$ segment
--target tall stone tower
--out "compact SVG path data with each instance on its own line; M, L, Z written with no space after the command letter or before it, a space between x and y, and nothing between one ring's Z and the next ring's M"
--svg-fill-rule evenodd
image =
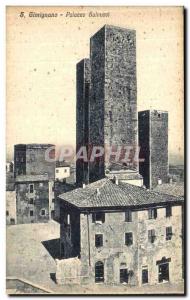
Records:
M147 188L152 189L158 184L162 182L168 182L168 112L157 110L148 110L146 111L142 111L138 113L139 129L139 135L140 157L141 160L139 166L139 173L143 176L144 180L144 184Z
M82 59L77 65L77 72L76 76L77 88L77 95L76 118L76 149L78 153L80 147L85 146L88 150L89 139L88 141L89 131L89 99L91 74L90 73L90 59ZM88 163L81 159L76 161L76 181L79 186L83 183L88 183L89 181Z
M90 38L91 83L91 87L89 113L89 144L92 146L112 147L123 146L133 146L135 150L138 146L137 93L136 68L136 34L135 30L125 29L113 26L106 25ZM91 163L89 169L89 175L90 181L95 181L105 176L105 172L109 173L114 172L115 165L111 163L105 154L103 158ZM127 169L131 169L138 172L138 163L133 162L133 165L129 167L126 163L124 167L122 164L117 165L117 174L119 170L119 175Z

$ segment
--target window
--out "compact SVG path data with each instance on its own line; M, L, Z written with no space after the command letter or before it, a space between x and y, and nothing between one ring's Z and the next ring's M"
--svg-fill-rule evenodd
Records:
M67 171L67 169L64 169L65 174Z
M55 203L55 199L53 197L52 199L52 203Z
M41 216L45 216L45 209L42 209L41 212Z
M142 270L142 284L147 284L148 282L148 267L143 267Z
M34 215L33 210L30 210L30 216L33 216Z
M59 173L59 171L60 170L56 169L56 173Z
M70 225L70 214L68 214L67 217L67 225Z
M29 187L29 192L32 193L34 192L34 184L30 184Z
M96 283L100 282L104 282L104 266L103 262L99 261L95 264L95 281Z
M29 199L29 204L34 204L34 199L32 198Z
M172 208L169 204L166 208L166 217L168 217L172 216Z
M131 232L127 232L129 233L125 233L125 245L129 246L133 244L133 233Z
M152 208L148 210L148 218L151 219L156 219L157 217L157 209L156 208Z
M41 187L43 187L43 182L42 182L38 185Z
M125 221L128 222L132 222L132 211L131 210L127 210L125 213Z
M153 229L149 230L148 231L148 240L150 243L154 243L154 242L156 238L155 234L155 230Z
M6 216L9 216L9 212L10 211L6 210Z
M103 234L96 234L95 237L95 246L98 247L102 247L103 245Z
M171 227L166 227L166 240L171 240L172 238L172 227L170 226Z
M104 223L105 221L105 213L101 212L97 212L99 213L93 213L92 216L92 221L96 223Z

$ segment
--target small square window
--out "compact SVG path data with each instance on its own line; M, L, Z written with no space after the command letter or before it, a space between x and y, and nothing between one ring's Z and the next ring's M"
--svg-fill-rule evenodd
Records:
M9 212L10 211L6 210L6 216L9 216Z
M41 215L44 216L45 216L45 209L42 209L41 211Z
M102 247L103 245L103 234L96 234L95 237L95 246L98 247Z
M93 213L92 216L92 221L96 223L104 223L105 221L105 213L101 212L96 212L98 213Z
M59 169L56 169L56 173L59 173Z
M168 226L170 227L166 227L166 240L171 240L172 238L172 226Z
M133 244L133 233L131 232L127 232L129 233L125 233L125 245L129 246Z
M153 229L149 230L148 231L148 240L150 243L154 243L155 239L156 239L155 230Z
M53 197L52 199L52 203L55 203L55 199Z
M151 219L156 219L157 217L157 209L156 208L152 208L148 210L148 218Z
M33 216L34 214L33 210L30 210L30 216Z
M64 171L66 174L67 170L67 169L65 169Z

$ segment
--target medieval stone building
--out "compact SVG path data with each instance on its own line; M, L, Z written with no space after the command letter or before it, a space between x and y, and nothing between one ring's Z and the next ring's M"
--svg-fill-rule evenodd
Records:
M141 178L138 173L138 162L135 158L135 154L138 149L137 93L136 70L136 34L135 30L125 29L113 26L106 25L90 38L90 60L86 59L78 63L77 68L77 150L80 145L88 144L88 152L89 156L93 147L102 147L104 150L104 154L88 164L82 164L82 162L77 162L77 183L81 184L83 182L87 183L95 181L102 178L107 174L112 177L112 171L119 168L118 178L122 177L122 180L127 179L128 174L128 170L133 171L130 176L134 175L136 181L138 177L141 183ZM131 156L129 160L115 162L114 154L110 158L110 152L117 151L118 147L123 147L123 152L121 156L125 157L126 148L131 149Z
M49 158L54 158L54 149L50 150L55 146L50 144L21 144L15 145L14 152L14 172L15 180L16 202L16 212L17 224L24 223L45 222L54 217L55 214L54 205L55 200L54 195L55 163L56 162L48 161L46 156L46 152L50 148L49 154Z
M155 284L169 281L175 283L182 280L182 216L183 198L162 194L144 189L133 185L114 182L106 178L90 184L83 188L79 188L59 196L60 202L60 217L61 229L60 236L61 242L60 247L62 259L57 261L57 266L56 279L58 284L75 283L98 283L103 282L107 284L118 284L122 283L140 286L146 284Z
M168 182L168 175L169 171L168 158L168 112L157 110L148 110L139 112L138 116L139 126L139 137L140 155L140 159L139 170L140 173L143 177L145 186L151 189L155 187L159 184Z

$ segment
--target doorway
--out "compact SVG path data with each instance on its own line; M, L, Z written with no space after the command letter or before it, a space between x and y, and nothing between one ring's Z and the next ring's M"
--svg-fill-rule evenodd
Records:
M120 269L120 283L128 283L128 269L127 268L124 268Z
M169 281L169 264L167 261L166 263L162 263L158 265L158 271L159 279L159 283L165 282Z

